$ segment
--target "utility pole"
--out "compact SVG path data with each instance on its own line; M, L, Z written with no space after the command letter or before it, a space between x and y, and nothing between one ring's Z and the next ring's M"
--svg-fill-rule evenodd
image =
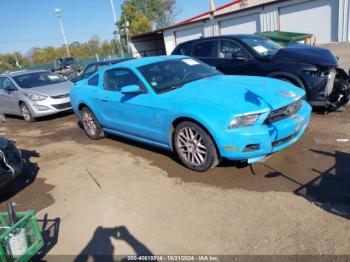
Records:
M56 14L59 20L62 34L63 36L64 42L66 47L67 55L70 56L69 47L68 49L68 44L64 29L62 19L62 10L60 8L56 8L55 11Z
M129 28L128 30L129 25L129 21L126 20L126 17L124 17L124 22L125 20L124 27L125 25L124 31L125 29L126 40L128 52L130 52L129 37L129 30L128 32Z
M113 33L115 40L115 41L119 43L120 48L121 56L124 57L124 53L121 42L120 37L120 36L117 24L117 19L114 6L114 2L113 1L115 0L110 0L111 7L113 15L115 27L115 31Z
M215 4L214 0L210 0L210 18L212 25L212 36L215 36L215 25L214 21L215 13L216 7L215 9Z

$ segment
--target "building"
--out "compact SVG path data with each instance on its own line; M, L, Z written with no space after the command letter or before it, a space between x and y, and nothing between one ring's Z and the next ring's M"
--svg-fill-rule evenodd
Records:
M294 32L309 33L315 36L318 44L333 42L350 42L350 0L236 0L217 8L213 13L209 11L168 27L147 33L134 36L131 39L131 45L134 57L170 54L179 43L194 39L215 35L219 35L263 32L276 30Z

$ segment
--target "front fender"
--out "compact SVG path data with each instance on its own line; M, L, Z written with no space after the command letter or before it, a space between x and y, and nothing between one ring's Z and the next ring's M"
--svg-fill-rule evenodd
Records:
M300 78L291 73L283 72L274 72L270 74L269 73L268 77L275 78L285 78L289 79L295 83L299 87L303 89L305 89L304 83L302 82Z
M215 144L217 144L218 138L218 131L226 129L234 116L236 112L220 106L216 106L207 104L205 106L196 104L192 105L193 110L183 110L178 112L171 117L169 124L168 130L170 130L169 135L169 143L172 149L172 140L174 128L174 123L182 119L195 122L199 124L204 127L209 134L213 139ZM177 108L183 108L182 106Z

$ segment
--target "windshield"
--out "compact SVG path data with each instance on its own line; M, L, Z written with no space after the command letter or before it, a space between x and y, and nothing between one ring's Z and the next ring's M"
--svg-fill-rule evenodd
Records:
M241 38L240 40L242 41L250 47L260 56L265 57L269 57L275 55L278 51L278 50L282 48L281 46L271 40L263 38L257 38Z
M41 86L47 85L54 84L66 81L63 77L48 71L44 71L46 72L39 72L26 74L15 76L13 78L18 85L22 88L26 89Z
M221 73L214 68L197 60L190 58L182 58L184 59L169 60L147 65L142 67L138 68L142 75L156 92L159 93L165 92L173 89L178 88L187 83L211 76L221 74Z

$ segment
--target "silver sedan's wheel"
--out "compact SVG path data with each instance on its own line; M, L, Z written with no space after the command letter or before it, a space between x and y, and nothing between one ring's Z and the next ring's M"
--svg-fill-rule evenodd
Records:
M219 156L214 142L209 134L202 127L195 123L187 121L185 121L178 124L175 129L174 136L174 147L180 160L182 161L185 166L193 170L203 172L207 170L212 167L216 166L219 162Z
M104 135L104 133L98 121L94 115L89 109L85 107L81 111L81 118L83 125L85 133L92 139L99 139L103 137Z
M195 166L199 166L206 162L207 155L207 149L201 136L198 132L188 127L181 129L177 138L177 144L180 151L179 153L181 154L184 159L192 165Z
M32 115L29 109L26 104L22 103L20 106L20 109L23 117L25 121L29 122L33 122L35 120Z

